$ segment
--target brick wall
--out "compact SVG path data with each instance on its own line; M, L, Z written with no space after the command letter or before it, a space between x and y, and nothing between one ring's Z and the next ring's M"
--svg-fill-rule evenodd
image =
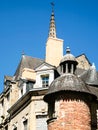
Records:
M61 100L57 102L59 102L59 106L57 111L58 111L57 119L54 119L56 120L50 122L48 125L48 130L91 130L91 126L90 123L91 119L90 112L88 105L84 102L79 100L75 100L76 99L72 100Z

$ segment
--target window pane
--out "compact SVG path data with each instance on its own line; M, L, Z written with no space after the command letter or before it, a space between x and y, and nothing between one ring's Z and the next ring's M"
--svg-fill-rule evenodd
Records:
M49 75L42 75L41 77L42 83L42 87L48 87L49 83Z

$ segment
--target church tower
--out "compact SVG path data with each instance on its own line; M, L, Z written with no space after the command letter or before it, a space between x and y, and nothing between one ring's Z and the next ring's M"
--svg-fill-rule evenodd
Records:
M87 87L84 81L82 81L82 79L75 75L75 73L76 67L78 63L75 58L70 52L70 50L71 49L67 48L66 53L67 53L62 59L60 63L60 66L62 71L62 75L54 80L49 87L48 93L44 96L44 101L48 103L48 115L49 119L47 120L48 126L48 130L92 130L91 121L91 103L94 101L96 101L96 96L92 94L88 88ZM93 116L95 116L94 114Z
M45 61L50 64L54 66L58 66L63 55L63 40L57 38L56 33L55 17L54 14L54 3L52 3L52 12L51 16L50 21L49 33L46 45L46 54Z

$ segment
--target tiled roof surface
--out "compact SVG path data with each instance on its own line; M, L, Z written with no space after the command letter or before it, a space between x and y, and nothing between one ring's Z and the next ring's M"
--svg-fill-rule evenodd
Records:
M44 100L47 101L48 101L48 98L55 94L55 96L58 92L62 92L67 91L65 92L69 91L78 92L92 94L91 92L86 85L81 79L82 78L80 78L73 74L69 73L68 74L64 74L58 78L53 81L49 87L48 93L45 95Z
M89 69L81 74L80 77L86 84L91 85L98 86L98 74L96 70L95 66L91 66Z
M21 77L22 71L25 67L26 68L33 69L33 70L38 66L40 65L45 61L37 58L34 58L29 56L23 55L21 60L14 75L16 80L17 79L20 77Z

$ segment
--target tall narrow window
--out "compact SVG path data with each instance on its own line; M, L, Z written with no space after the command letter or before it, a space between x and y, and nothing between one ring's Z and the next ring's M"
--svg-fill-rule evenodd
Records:
M48 87L49 85L49 75L42 75L41 77L42 83L42 87Z
M28 130L27 126L28 128L28 120L26 120L23 122L24 126L24 130Z
M47 122L47 115L37 115L36 118L36 130L47 130L47 125L46 120Z

